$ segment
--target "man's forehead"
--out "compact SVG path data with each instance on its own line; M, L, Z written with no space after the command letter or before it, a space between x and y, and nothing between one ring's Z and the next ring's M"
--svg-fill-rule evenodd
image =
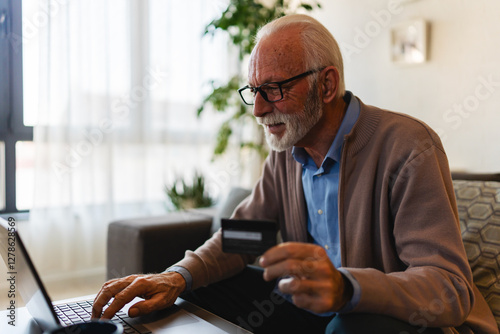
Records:
M287 36L287 34L281 36L276 34L260 40L251 56L249 68L249 81L253 84L260 84L265 82L281 80L303 69L304 64L302 48L297 36Z

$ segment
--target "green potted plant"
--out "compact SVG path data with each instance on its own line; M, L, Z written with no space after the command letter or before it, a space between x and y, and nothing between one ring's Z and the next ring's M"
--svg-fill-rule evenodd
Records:
M196 172L190 184L183 179L178 178L170 185L165 185L164 190L165 193L176 210L184 210L196 208L211 207L214 203L214 201L207 192L205 188L205 180L204 176L197 172Z
M240 62L250 54L255 44L255 36L259 28L268 22L287 14L296 13L299 9L310 11L316 8L322 8L318 0L301 1L269 0L264 5L263 1L249 0L230 0L228 7L222 12L221 16L208 24L205 30L205 35L212 35L218 30L222 30L228 34L232 43L238 50ZM242 126L249 118L256 125L251 108L241 102L237 90L248 80L238 73L225 84L217 85L211 81L212 91L204 99L198 110L198 117L209 104L217 111L229 113L228 117L221 126L218 132L214 154L215 158L226 151L231 136L236 128ZM263 159L268 155L262 127L257 126L258 135L254 140L241 142L239 147L255 149Z

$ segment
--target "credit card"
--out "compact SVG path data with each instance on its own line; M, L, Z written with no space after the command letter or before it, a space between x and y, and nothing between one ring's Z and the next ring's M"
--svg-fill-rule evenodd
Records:
M223 252L256 255L261 255L268 249L276 245L277 225L274 221L258 220L226 219L221 219L222 235L222 246Z

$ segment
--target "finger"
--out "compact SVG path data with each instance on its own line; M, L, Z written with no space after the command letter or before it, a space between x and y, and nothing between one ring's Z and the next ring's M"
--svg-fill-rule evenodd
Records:
M273 247L266 251L261 257L259 263L262 267L266 267L275 263L291 257L294 253L298 243L289 242L285 242Z
M319 301L320 303L320 301L317 296L313 296L306 294L295 294L297 295L292 295L292 301L294 305L300 308L307 309L317 313L322 313L326 311L324 308L320 307Z
M322 296L326 295L330 296L332 293L332 286L329 282L295 278L296 277L291 277L280 280L278 287L281 292L288 294L305 294L313 296Z
M103 306L107 304L107 303L112 297L111 295L107 295L106 293L101 290L96 296L93 303L92 308L92 313L91 318L93 319L97 319L101 317Z
M294 305L300 308L306 309L318 314L339 310L333 307L331 300L322 296L313 295L305 294L297 294L292 296L292 301Z
M293 277L289 277L291 278L286 278L279 281L278 287L280 291L286 294L316 294L315 288L314 290L315 286L308 280L303 280Z
M100 318L103 308L115 294L115 293L119 291L129 284L128 282L127 278L112 280L107 282L103 285L98 293L95 298L93 304L92 314L92 318Z
M142 285L138 285L135 281L129 285L121 291L115 295L113 300L109 306L102 315L101 319L110 319L120 310L127 304L132 301L136 297L145 294L145 290Z
M172 305L173 303L162 295L158 294L153 297L153 298L135 303L134 305L130 307L129 312L129 317L135 317L147 314L157 310L163 309Z
M264 253L260 260L260 266L266 267L274 263L282 261L289 258L302 259L323 259L328 258L328 256L323 248L317 245L304 243L291 242L287 242L276 246L270 249Z
M314 262L298 260L294 259L288 259L283 261L273 264L265 268L263 278L268 281L281 277L290 276L296 276L302 278L308 278L313 275L314 275L314 271L317 266Z
M335 290L335 284L328 280L323 280L319 281L294 278L288 278L280 281L278 287L281 292L292 295L292 300L297 307L308 309L316 313L320 313L339 310L347 303L350 298L344 299L342 294L343 288L339 290Z

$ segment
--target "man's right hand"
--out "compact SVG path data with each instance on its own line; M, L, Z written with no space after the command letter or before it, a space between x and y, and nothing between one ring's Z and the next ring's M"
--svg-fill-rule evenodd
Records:
M165 273L145 275L133 275L118 279L110 280L104 284L94 300L92 318L110 319L125 305L131 301L136 297L140 297L146 299L131 306L129 310L129 316L134 317L146 314L156 310L160 310L173 305L178 296L185 290L186 283L183 277L179 273L173 272L165 272ZM113 297L114 299L107 309L102 313L104 307Z

